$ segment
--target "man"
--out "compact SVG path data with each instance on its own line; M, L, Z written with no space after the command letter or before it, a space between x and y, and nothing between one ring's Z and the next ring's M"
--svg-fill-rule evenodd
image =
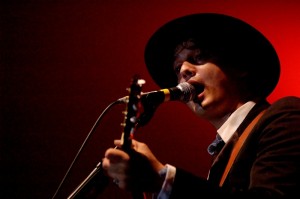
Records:
M270 105L266 99L273 90L278 82L280 71L280 63L275 50L269 41L258 31L248 24L238 19L225 15L209 13L203 13L181 17L170 22L161 27L150 39L145 50L145 59L146 65L153 79L162 88L172 87L183 82L187 82L194 86L203 88L197 90L196 97L187 104L196 115L211 122L217 130L217 139L208 147L208 151L214 159L207 179L198 177L171 164L162 164L154 155L145 143L132 140L132 151L121 151L122 140L115 140L114 144L120 148L111 148L106 151L102 162L103 168L119 187L134 192L142 191L152 193L154 198L166 199L185 198L200 198L231 197L268 198L291 197L295 195L300 188L300 100L296 97L285 97ZM220 140L221 146L216 144Z

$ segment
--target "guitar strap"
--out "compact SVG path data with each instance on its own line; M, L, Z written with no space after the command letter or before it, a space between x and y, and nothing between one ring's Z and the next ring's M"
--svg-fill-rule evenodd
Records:
M219 185L221 188L227 176L234 161L244 142L254 126L264 113L266 111L264 110L262 111L261 111L247 127L244 131L239 138L237 142L233 148L229 159L223 174L219 184Z

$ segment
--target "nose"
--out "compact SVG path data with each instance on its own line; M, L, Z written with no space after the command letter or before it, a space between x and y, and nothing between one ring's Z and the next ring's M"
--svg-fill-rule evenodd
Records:
M183 63L180 70L181 77L186 81L188 80L196 74L196 66L186 61L184 62Z

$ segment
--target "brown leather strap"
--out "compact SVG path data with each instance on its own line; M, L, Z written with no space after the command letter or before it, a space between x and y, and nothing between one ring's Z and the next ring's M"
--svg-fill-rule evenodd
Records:
M244 142L254 126L263 114L264 114L265 110L261 111L247 127L239 138L232 151L226 167L223 174L219 184L220 188L222 186L226 178L233 163L238 153Z

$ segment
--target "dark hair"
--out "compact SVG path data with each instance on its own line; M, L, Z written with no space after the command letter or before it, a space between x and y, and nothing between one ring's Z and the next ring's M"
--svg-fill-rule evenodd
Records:
M176 57L181 51L185 49L194 50L198 50L198 56L201 56L201 59L204 60L209 61L215 63L217 58L213 56L213 55L211 52L207 51L207 49L202 46L201 45L197 40L193 38L188 38L190 39L185 40L178 45L176 47L174 53L174 57Z

